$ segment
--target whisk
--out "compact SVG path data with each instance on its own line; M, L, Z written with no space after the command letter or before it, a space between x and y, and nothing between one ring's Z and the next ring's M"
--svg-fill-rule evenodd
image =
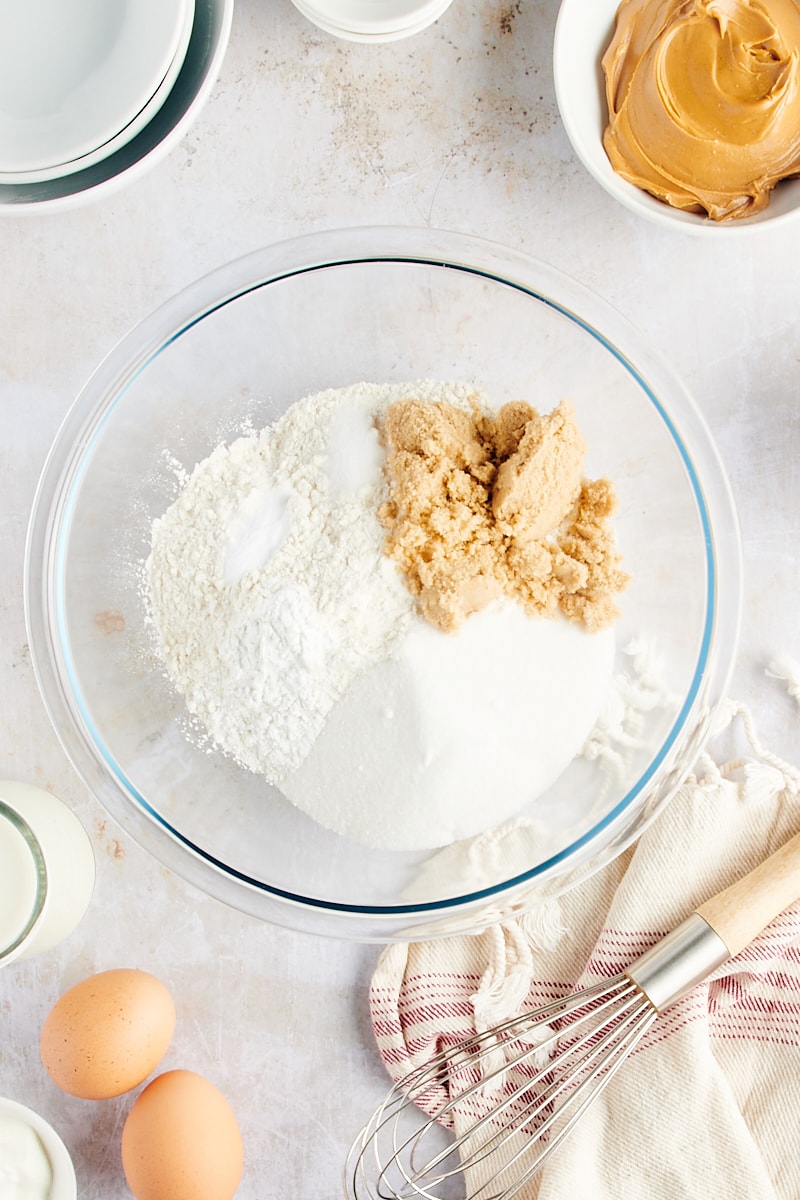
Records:
M800 832L746 876L697 908L691 916L617 977L510 1020L452 1046L394 1085L352 1145L345 1168L345 1193L349 1200L514 1200L571 1131L661 1013L748 944L775 917L800 896Z

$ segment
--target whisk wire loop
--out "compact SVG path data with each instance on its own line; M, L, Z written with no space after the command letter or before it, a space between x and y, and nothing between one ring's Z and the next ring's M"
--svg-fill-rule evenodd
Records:
M470 1192L466 1200L511 1200L539 1170L656 1017L656 1011L641 990L626 976L610 984L600 983L504 1023L443 1052L395 1084L351 1148L348 1163L353 1200L445 1200L445 1190L455 1179L482 1177L477 1189ZM443 1129L474 1110L474 1119L442 1148L429 1148ZM510 1169L519 1166L520 1174L509 1182ZM499 1066L491 1061L499 1053L502 1060Z
M487 1140L481 1150L472 1156L473 1164L491 1156L504 1146L516 1129L527 1130L538 1115L569 1089L574 1089L570 1104L583 1092L571 1077L566 1077L561 1065L566 1051L562 1051L515 1085L465 1133L427 1165L432 1168L451 1153L471 1143L489 1127L497 1128L500 1119L533 1089L551 1080L515 1114L513 1124ZM625 1030L629 1021L635 1019L639 1001L648 1002L631 984L610 994L592 1010L579 1008L567 1031L571 1034L586 1024L590 1026L581 1036L570 1040L571 1069L579 1074L605 1052L614 1037ZM510 1075L555 1046L564 1036L564 1030L555 1029L545 1038L527 1045L521 1051L507 1056L503 1064L462 1091L456 1091L440 1113L449 1115L451 1111L482 1092L500 1076ZM635 1007L631 1015L623 1019L616 1031L612 1029L602 1038L597 1037L605 1026L597 1027L597 1021L606 1015L619 1016L623 1011L622 1002ZM601 993L606 984L572 995L571 1000L581 1005ZM545 1134L556 1117L552 1115L533 1131L533 1137ZM451 1080L459 1069L461 1060L452 1060ZM479 1056L467 1056L464 1061L471 1069ZM412 1091L409 1098L417 1099ZM586 1053L577 1056L582 1048Z
M451 1149L456 1149L471 1173L485 1163L493 1164L510 1143L519 1142L471 1195L476 1200L511 1200L536 1173L568 1134L597 1094L606 1084L655 1019L656 1011L636 988L626 986L612 993L591 1012L580 1013L565 1032L570 1033L593 1017L604 1016L598 1027L593 1024L577 1038L568 1039L563 1048L531 1077L521 1083L494 1109L455 1141ZM537 1089L523 1108L513 1114L513 1120L473 1149L475 1140L531 1089ZM522 1159L522 1174L517 1181L490 1195L486 1189L499 1182ZM548 1040L551 1044L563 1035L558 1032ZM589 989L594 997L602 990ZM524 1142L516 1136L521 1133L526 1135ZM565 1120L566 1113L574 1109L572 1115ZM519 1060L512 1059L509 1067Z
M490 1197L483 1194L482 1188L472 1193L467 1200L513 1200L544 1166L546 1162L581 1119L600 1092L604 1089L657 1018L657 1009L643 1006L633 1016L632 1021L622 1038L614 1045L613 1056L603 1064L602 1074L587 1079L577 1087L572 1099L572 1103L582 1097L568 1118L518 1177L505 1190ZM520 1149L489 1182L493 1182L521 1158L529 1154L530 1145ZM542 1135L551 1128L546 1122L537 1132ZM563 1116L566 1109L562 1108L558 1115Z

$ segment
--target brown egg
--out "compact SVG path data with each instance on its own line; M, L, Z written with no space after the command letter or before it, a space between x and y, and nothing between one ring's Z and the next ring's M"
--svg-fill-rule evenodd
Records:
M167 1050L175 1028L176 1012L171 994L162 982L149 973L134 969L114 969L89 977L68 990L54 1005L43 1026L40 1043L42 1061L50 1077L65 1092L86 1099L103 1099L117 1096L139 1085L156 1067Z
M156 1077L143 1091L133 1105L124 1125L121 1146L122 1162L128 1184L136 1200L231 1200L241 1179L243 1168L243 1142L236 1118L226 1099L216 1087L200 1075L187 1070L173 1070Z

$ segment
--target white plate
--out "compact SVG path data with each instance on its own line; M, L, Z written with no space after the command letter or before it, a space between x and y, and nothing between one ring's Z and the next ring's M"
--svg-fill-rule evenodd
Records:
M153 94L132 121L107 142L95 148L89 153L69 162L52 165L37 171L15 172L0 171L0 184L23 184L51 180L81 170L98 162L112 154L138 134L158 112L169 94L183 66L193 27L195 11L195 0L188 0L185 6L184 22L176 52L163 79Z
M31 172L74 161L108 142L135 119L160 85L176 55L185 29L187 0L68 0L0 0L0 168L4 172Z

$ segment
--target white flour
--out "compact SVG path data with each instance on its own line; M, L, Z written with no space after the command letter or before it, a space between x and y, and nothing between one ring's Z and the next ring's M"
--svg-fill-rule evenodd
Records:
M407 392L405 388L364 384L323 392L295 403L274 426L218 448L196 467L178 499L154 525L148 567L151 609L169 676L217 746L247 767L276 782L304 760L332 708L358 675L390 654L410 618L413 603L395 568L382 553L383 532L378 521L381 453L373 423L375 413Z

